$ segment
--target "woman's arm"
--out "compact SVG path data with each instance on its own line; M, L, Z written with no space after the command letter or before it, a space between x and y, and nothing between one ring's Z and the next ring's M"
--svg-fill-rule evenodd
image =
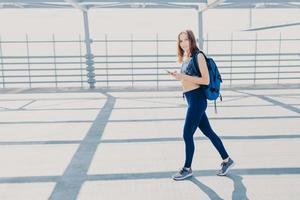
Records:
M190 76L185 74L180 73L176 73L176 72L171 74L173 77L180 81L183 81L181 80L192 82L196 84L203 85L208 85L210 80L209 79L209 74L205 58L203 54L201 53L199 53L197 57L199 65L199 69L201 73L201 77Z

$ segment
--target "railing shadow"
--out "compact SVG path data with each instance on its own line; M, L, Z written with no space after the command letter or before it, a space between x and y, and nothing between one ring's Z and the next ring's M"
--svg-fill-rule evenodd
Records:
M244 186L243 181L242 183L243 177L234 173L230 173L225 176L232 180L234 185L234 189L232 193L232 200L249 200L249 198L247 196L247 189L245 185Z
M201 182L195 177L191 177L189 180L199 187L211 200L223 200L215 191Z
M112 111L115 104L116 100L113 96L106 94L107 100L105 104L97 116L85 137L80 143L78 148L69 164L63 174L56 183L55 187L50 196L48 200L62 200L60 199L76 200L79 192L82 186L86 179L86 175L94 155L99 144L103 133Z

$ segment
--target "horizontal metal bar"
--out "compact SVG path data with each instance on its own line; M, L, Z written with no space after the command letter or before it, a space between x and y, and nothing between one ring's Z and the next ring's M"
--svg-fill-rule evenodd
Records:
M172 40L162 39L158 40L152 39L138 39L132 40L128 39L120 39L112 40L114 39L102 40L96 39L91 41L96 43L99 42L176 42L176 40ZM205 39L202 41L207 42L232 42L230 41L239 42L251 42L256 41L256 39L210 39L209 40ZM55 43L76 43L80 42L84 43L86 41L82 40L55 40ZM28 43L53 43L53 40L29 40ZM1 43L27 43L27 41L23 40L8 40L4 41L1 41ZM283 38L282 41L300 41L300 39L294 38ZM259 41L276 41L280 40L275 38L273 39L257 39L258 42Z
M83 58L86 56L74 55L63 55L59 56L0 56L0 59L28 59L26 58L34 59L49 58Z
M228 74L244 74L253 75L254 73L254 72L230 72L232 73L228 72L222 72L221 75ZM256 71L255 73L258 74L274 74L278 75L278 71L268 72L258 72ZM280 73L300 73L300 71L280 71Z
M111 64L109 63L113 64L130 63L156 63L158 62L156 61L111 61L107 62L103 61L96 61L93 63L103 64L107 64L105 63ZM214 61L219 62L254 62L254 60L223 60L217 60L217 59ZM272 61L273 62L278 60L272 59L260 59L262 60L257 59L257 62L263 61L262 62ZM279 59L282 61L300 61L300 59ZM176 63L176 61L159 61L158 63Z
M77 68L55 68L57 69L51 68L32 68L29 70L34 71L55 71L53 70L60 71L80 71L83 69ZM179 68L177 67L158 67L160 68L154 67L134 67L133 70L161 70L168 69L175 70L179 70ZM107 70L111 71L118 70L132 70L132 68L124 67L116 67L102 68L96 67L95 70L102 70L106 71ZM232 68L239 69L253 69L254 66L250 65L252 66L219 66L219 69L228 69ZM280 68L296 68L300 67L300 63L299 65L281 65ZM10 69L0 70L1 71L28 71L28 69L20 69L8 68ZM275 68L278 66L272 65L264 66L260 65L262 66L255 66L258 68ZM291 71L292 74L295 71Z
M289 56L291 55L300 56L300 53L296 52L294 53L262 53L254 54L256 53L239 54L241 53L233 54L208 54L208 56L215 57L221 57L238 56L276 56L280 55ZM155 56L164 57L178 57L174 54L175 55L170 54L166 54L154 55L156 54L151 55L147 54L149 55L117 55L111 54L113 55L94 55L94 57L132 57L141 57L139 56L146 57L157 57Z
M176 63L173 61L160 61L158 62L154 60L155 61L114 61L104 62L106 61L102 62L98 61L97 63L96 61L93 63L98 64L96 63L101 64L108 64L106 63L111 64L120 64L125 63L123 64L132 63L146 63L144 64L151 63L156 63L154 64L159 63Z
M52 84L59 83L80 83L83 81L75 81L77 80L71 81L62 81L56 80L58 81L31 81L31 84L37 84L50 83L54 83ZM4 83L7 84L29 84L29 82L19 81L21 82L11 81L5 81ZM0 82L0 84L4 84L2 83L4 82Z
M41 64L41 65L46 64L55 64L53 63L58 64L83 64L86 62L82 62L78 61L80 62L25 62L27 63L19 62L15 63L9 62L4 62L1 64L6 65L28 65L28 64L32 65Z
M166 54L154 55L156 54L136 55L126 55L122 54L124 55L94 55L94 58L128 58L135 57L140 58L140 57L144 58L153 57L153 58L162 57L176 58L177 57L176 55ZM210 57L223 57L238 56L242 57L251 56L249 57L256 56L279 56L277 55L284 56L300 56L300 53L279 53L281 54L275 53L266 53L264 54L209 54ZM82 55L83 56L77 55L62 55L60 56L0 56L0 58L7 59L25 59L29 58L32 59L51 58L83 58L86 56Z
M155 76L159 75L160 76L165 76L163 75L167 76L171 76L169 74L165 73L150 73L144 74L138 73L134 73L132 74L109 74L108 73L109 77L122 76ZM107 74L96 74L96 76L107 76Z
M149 80L151 79L146 80L148 79L141 80L137 79L135 80L129 79L127 80L97 80L97 82L110 82L108 83L115 82L131 82L129 83L136 82L157 82L157 79L153 79ZM164 81L162 82L166 81L170 82L174 82L177 80L173 79L159 79L159 82Z
M122 73L124 74L109 74L108 73L109 77L123 76L157 76L155 75L164 76L169 76L168 74L164 73L140 73L126 74ZM31 78L36 78L47 77L51 78L52 77L85 77L85 75L77 74L69 74L65 75L31 75ZM27 75L6 75L4 76L0 75L0 78L26 78L29 76ZM252 75L255 73L249 72L236 72L228 73L224 72L220 74L222 75L233 74L241 74ZM273 74L277 75L278 73L279 72L275 71L273 72L256 72L256 74ZM300 71L281 71L280 73L285 73L289 74L300 73ZM95 74L95 76L107 76L107 74Z
M38 68L40 69L34 68L29 69L32 71L55 71L53 70L60 71L80 71L83 69L77 68L55 68L57 69L51 68ZM174 67L170 67L160 68L150 67L152 68L135 68L133 69L140 70L153 70L162 69L160 70L169 69L175 69ZM128 70L132 70L132 68L108 68L108 70ZM2 71L27 71L29 70L27 69L6 69ZM106 68L95 68L95 70L107 70ZM1 71L3 70L0 70Z
M34 65L51 65L55 63L55 64L59 65L63 64L67 65L76 64L85 64L86 62L81 61L83 62L77 61L79 62L28 62L4 62L0 64L5 65L29 65L27 64ZM169 63L176 64L176 62L174 61L158 61L152 60L154 61L108 61L110 62L102 61L94 61L95 64L132 64L130 63L137 64L150 64L165 63ZM215 60L217 64L220 63L229 63L240 62L238 63L245 62L255 62L252 60ZM273 59L268 59L258 60L257 58L256 62L274 62L277 60ZM300 61L300 59L281 59L281 61L290 61L288 62Z
M43 77L43 78L47 77L51 77L55 78L56 77L79 77L83 76L83 77L86 75L76 74L68 75L70 74L66 75L30 75L31 78L38 78ZM25 78L30 77L27 75L6 75L4 76L0 75L0 78Z
M232 68L241 69L245 69L250 68L248 69L253 69L254 66L250 65L252 66L246 65L248 66L219 66L218 68L220 69L225 68L223 69L230 68L228 69ZM257 68L275 68L276 66L276 68L279 66L275 65L256 65ZM300 63L299 65L280 65L280 68L293 68L297 67L296 68L300 67Z
M7 41L0 41L0 43L28 43L26 42L31 43L53 43L53 40L31 40L27 41L21 40L15 41L9 40L5 40ZM55 43L76 43L80 42L84 43L86 41L82 40L55 40Z
M119 40L121 39L117 40L119 39L115 40L110 39L108 40L93 40L93 42L102 42L100 43L105 42L103 43L108 42L112 43L117 42L117 43L122 42L127 42L129 43L134 42L132 43L139 42L137 43L142 42L146 42L144 43L149 42L153 43L156 42L176 42L176 40L158 40L152 39L148 40L142 39L144 40L140 39L130 40L123 39Z
M293 80L300 79L300 77L280 77L280 79L291 80ZM257 80L277 80L278 78L279 77L276 77L272 78L255 78ZM254 80L254 78L232 78L231 80L233 81L236 80ZM226 81L227 79L228 81L231 79L224 78L221 79Z
M95 42L108 42L112 43L117 42L145 42L143 43L152 42L150 43L157 42L176 42L176 40L172 40L162 39L158 40L152 39L138 39L132 40L128 39L118 39L114 40L110 39L106 40L100 40L96 39L92 41ZM238 42L246 42L250 41L251 42L256 41L256 39L232 39L234 40L228 39L208 39L210 40L204 39L204 42L229 42L233 41ZM281 39L283 41L300 41L300 39L294 38L284 38L286 39ZM278 41L279 39L273 38L275 39L257 39L257 41ZM61 40L58 42L69 42L67 41ZM43 42L41 41L28 41L31 42ZM74 40L70 42L79 42L79 41ZM84 42L83 40L80 42ZM48 40L47 42L49 42Z
M157 70L172 69L178 69L178 67L165 67L161 68L153 67L136 67L132 68L124 67L118 67L100 68L95 67L95 70L155 70L159 69Z
M135 82L157 82L157 80L156 79L148 80L135 80L129 79L131 80L97 80L97 82L111 82L109 83L116 82L126 82L130 83ZM83 81L32 81L31 84L44 84L49 83L47 84L56 83L80 83ZM30 84L27 82L22 82L24 81L16 82L5 81L5 84ZM241 81L252 80L254 79L248 78L233 78L232 81L237 81L237 80ZM296 80L300 79L300 77L281 77L281 79L290 80ZM174 82L177 80L171 79L159 79L160 82ZM277 78L256 78L256 80L277 80ZM224 81L231 80L229 79L223 78ZM0 82L0 84L3 84L3 82Z
M136 54L138 55L94 55L95 58L116 58L114 57L121 58L125 58L123 57L127 58L136 57L138 58L143 57L141 58L147 57L145 58L151 57L155 58L160 57L166 57L175 58L176 56L177 55L163 54L157 55L153 54L149 55L150 54L144 55L139 54L141 55Z
M41 68L39 69L35 68L31 68L30 71L56 71L54 70L59 71L70 71L68 70L76 71L80 71L83 69L77 68L55 68L57 69L53 68ZM21 71L19 72L24 71L28 71L28 69L7 69L3 70L0 70L1 71Z
M127 79L129 80L97 80L97 82L148 82L150 81L157 82L157 79L147 80L148 79L140 80L136 79L138 80ZM230 80L234 81L237 80L253 80L253 78L234 78ZM256 80L277 80L277 76L276 78L256 78ZM295 80L300 79L300 77L284 77L281 79L286 79ZM159 81L175 81L177 80L171 79L159 79ZM223 79L224 81L228 80L229 81L230 79L225 79L227 78Z
M276 38L272 39L262 39L264 38L260 39L259 38L257 39L231 39L233 40L229 39L208 39L210 40L204 39L205 42L227 42L236 41L234 42L241 41L241 42L248 41L252 41L250 42L259 41L279 41L278 37L276 40ZM282 41L300 41L300 39L298 38L286 38L284 39L284 38L280 40Z
M169 76L169 74L165 73L146 73L148 74L144 73L145 74L139 73L127 74L121 73L123 74L109 74L108 73L109 77L116 76L132 76L130 75L135 76L149 76L154 75L152 76L160 75L164 75ZM251 72L231 72L233 73L228 72L224 72L222 73L221 74L221 75L232 74L243 74L252 75L255 73ZM276 71L272 72L256 72L256 74L272 74L276 75L279 73ZM280 73L300 73L300 71L280 71ZM96 74L96 76L107 76L107 74Z
M253 59L249 60L244 60L246 59L242 60L221 60L215 59L216 62L254 62L254 61ZM275 59L256 59L256 62L260 62L261 61L266 62L270 61L274 62L275 61L279 61ZM300 59L280 59L280 61L300 61Z
M157 82L157 80L156 79L150 80L133 80L129 79L131 80L101 80L97 80L97 82ZM42 84L47 83L49 84L54 83L52 84L59 83L81 83L81 81L32 81L31 84ZM21 82L5 81L5 84L29 84L29 82L19 81ZM169 79L171 80L165 79L161 79L158 81L171 81L175 82L176 80ZM4 82L0 82L1 85Z
M177 67L158 67L160 68L154 67L134 67L133 70L157 70L171 69L178 70L181 68ZM220 66L217 68L222 69L228 69L232 68L239 69L253 69L254 66L250 65L252 66ZM124 67L111 67L107 68L103 67L103 68L96 67L95 70L132 70L132 68ZM292 68L296 67L296 68L300 67L300 63L299 65L281 65L280 68ZM272 65L270 66L257 66L259 69L259 67L264 68L274 68L278 66Z

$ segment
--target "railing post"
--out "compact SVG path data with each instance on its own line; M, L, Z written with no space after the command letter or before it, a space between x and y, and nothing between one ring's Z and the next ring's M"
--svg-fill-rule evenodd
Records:
M5 87L5 80L4 71L3 56L2 44L1 35L0 37L0 50L1 64L2 79L2 85L4 89Z
M278 67L277 82L277 86L279 84L280 76L280 71L281 57L281 44L282 40L281 33L280 31L279 40L279 45L278 60Z
M157 54L159 54L158 39L158 33L156 33L156 63L157 71L156 69L157 79L157 91L159 88L159 55Z
M231 51L230 56L230 88L232 85L232 67L233 53L233 33L231 33L231 37L230 44L231 45L230 48L231 48L230 53Z
M87 82L89 83L91 89L95 88L95 82L96 84L95 75L94 70L95 72L94 63L94 56L92 53L91 47L92 39L90 38L89 29L88 19L88 15L87 11L83 11L84 22L85 34L86 53L87 74L88 80Z
M54 62L54 66L55 80L55 85L56 89L58 86L57 77L57 73L56 58L56 50L55 41L55 37L53 33L52 38L53 43L52 41L53 47L53 54L54 58L53 56Z
M105 34L105 54L106 54L105 58L106 72L106 87L108 88L109 85L108 74L109 76L108 71L108 47L107 34Z
M26 40L27 54L27 59L28 71L29 85L30 89L31 87L31 75L30 64L30 60L29 55L30 57L29 49L29 45L28 36L26 33Z
M256 85L256 76L257 68L256 70L257 66L257 61L256 63L257 59L257 45L258 39L258 35L256 32L255 37L255 45L254 60L254 85Z
M206 54L208 55L209 41L208 36L208 32L206 35Z
M133 34L131 33L130 37L131 55L130 53L131 57L131 73L132 87L134 86L134 80L133 73L134 69L133 60Z
M81 82L81 87L83 87L83 72L82 57L82 45L81 40L81 36L79 33L79 47L80 61L80 76L81 74L80 78Z

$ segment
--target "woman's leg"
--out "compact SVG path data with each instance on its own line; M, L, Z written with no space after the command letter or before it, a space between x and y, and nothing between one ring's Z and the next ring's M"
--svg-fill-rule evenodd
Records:
M183 136L185 144L185 152L186 158L185 162L184 167L189 168L191 167L193 157L195 148L194 144L194 140L193 136L199 124L201 117L202 113L204 113L206 106L206 104L202 104L198 102L194 105L189 106L187 112L184 127L183 132Z
M212 129L208 120L206 113L204 112L201 117L200 122L198 126L201 131L202 131L204 135L208 137L218 151L221 156L223 160L229 157L220 138L217 135Z

